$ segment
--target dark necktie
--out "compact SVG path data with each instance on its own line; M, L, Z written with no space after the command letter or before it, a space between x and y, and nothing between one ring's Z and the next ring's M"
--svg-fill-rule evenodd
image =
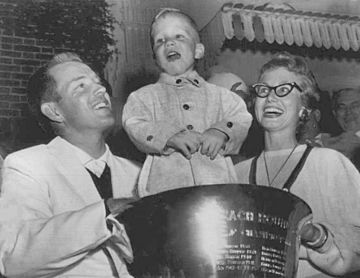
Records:
M102 199L105 199L112 198L113 194L112 193L111 172L111 171L108 165L106 163L104 171L100 177L98 177L92 172L88 169L87 170L90 174L95 185Z
M86 169L89 173L102 199L107 200L105 199L112 198L113 194L112 193L111 172L111 171L108 165L106 164L103 172L101 176L97 177L92 171L86 168ZM115 266L114 260L111 255L109 251L104 245L102 248L104 251L110 263L112 270L114 276L119 277L118 273Z

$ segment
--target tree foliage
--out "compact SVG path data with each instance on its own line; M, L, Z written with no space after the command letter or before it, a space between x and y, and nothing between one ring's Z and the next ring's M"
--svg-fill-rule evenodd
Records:
M13 21L15 30L21 33L44 41L55 48L61 48L70 49L76 52L83 58L98 70L102 72L107 61L112 52L111 46L116 44L112 34L116 21L110 12L110 5L104 0L16 0L15 16Z

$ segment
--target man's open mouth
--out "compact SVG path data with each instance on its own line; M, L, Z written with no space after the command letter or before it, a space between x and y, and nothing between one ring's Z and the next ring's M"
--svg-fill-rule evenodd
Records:
M101 101L96 103L94 106L94 109L97 110L106 108L110 109L111 107L111 105L109 101L105 99Z

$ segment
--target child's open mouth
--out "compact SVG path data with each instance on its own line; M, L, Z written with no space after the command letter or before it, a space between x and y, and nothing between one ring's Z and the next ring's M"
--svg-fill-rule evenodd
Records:
M176 60L179 59L180 59L181 55L177 52L176 51L172 51L168 53L167 56L167 60L171 62Z

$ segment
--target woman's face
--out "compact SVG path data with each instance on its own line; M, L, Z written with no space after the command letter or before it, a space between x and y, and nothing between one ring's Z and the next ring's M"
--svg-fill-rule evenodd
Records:
M299 118L299 113L302 107L302 103L299 90L295 87L294 87L289 94L283 97L280 97L275 94L274 90L271 90L268 96L264 98L256 97L255 104L255 113L258 121L265 131L271 132L282 131L286 131L295 132ZM261 77L259 82L272 87L287 83L295 82L297 85L301 85L301 76L287 70L286 68L280 67L281 68L272 69L265 72Z

